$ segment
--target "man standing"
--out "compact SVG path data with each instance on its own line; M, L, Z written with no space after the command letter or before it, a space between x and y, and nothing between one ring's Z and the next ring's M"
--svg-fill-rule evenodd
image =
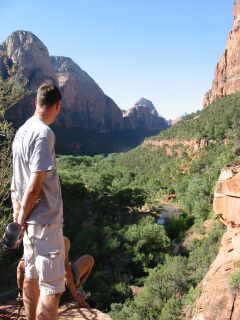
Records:
M27 319L30 320L40 319L53 320L57 319L57 314L59 301L61 294L65 289L64 278L64 248L62 228L63 216L63 206L60 185L58 175L56 170L55 153L55 137L49 125L53 123L60 111L61 94L58 88L51 84L44 84L37 89L36 108L34 115L29 119L25 123L17 132L13 144L13 173L11 189L11 193L14 215L14 220L26 229L23 240L24 248L25 272L25 278L23 292L23 298Z

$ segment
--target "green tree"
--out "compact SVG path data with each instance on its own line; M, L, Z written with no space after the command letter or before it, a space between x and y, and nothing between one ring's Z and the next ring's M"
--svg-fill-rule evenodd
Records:
M126 231L124 236L127 241L126 244L126 248L129 253L133 257L133 261L139 263L143 268L147 266L147 268L156 266L159 263L163 263L165 254L169 251L170 247L170 240L167 236L163 226L157 225L155 219L148 216L149 217L142 218L139 223L129 226Z
M146 281L143 288L133 302L127 301L118 314L113 319L122 320L124 315L128 319L145 320L157 320L155 319L163 320L168 319L170 320L181 319L181 303L180 298L187 292L189 287L188 276L188 272L186 266L187 258L179 257L181 256L175 257L167 256L164 265L160 265L151 271L149 276Z
M182 314L182 307L181 300L176 298L175 296L172 296L167 302L164 306L161 313L159 320L181 320L183 319Z

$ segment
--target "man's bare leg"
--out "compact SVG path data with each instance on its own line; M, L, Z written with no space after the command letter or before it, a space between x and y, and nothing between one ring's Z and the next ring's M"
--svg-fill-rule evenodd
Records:
M39 297L39 292L38 279L29 279L25 278L24 280L23 291L23 299L26 315L27 320L35 320L36 318L36 311L38 303Z
M40 295L39 302L37 308L37 315L36 320L57 320L58 308L59 302L61 295L61 293L55 293L57 294L49 295Z
M23 290L24 279L25 273L25 264L24 260L20 260L18 265L17 268L17 283L19 290Z
M74 262L74 264L77 268L80 275L80 284L82 284L87 279L91 272L94 264L94 259L92 256L88 255L83 255L85 256L82 256Z

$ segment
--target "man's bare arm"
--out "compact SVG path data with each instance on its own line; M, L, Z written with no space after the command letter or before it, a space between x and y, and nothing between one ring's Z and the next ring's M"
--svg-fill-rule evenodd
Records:
M16 190L14 188L13 178L12 176L11 191L11 198L13 210L13 219L15 223L18 219L18 217L20 209L20 204L18 200Z
M22 225L24 225L25 222L31 213L33 209L34 208L40 193L42 189L42 186L45 174L45 171L41 171L39 172L31 173L29 181L24 193L21 203L21 207L18 218L18 223Z

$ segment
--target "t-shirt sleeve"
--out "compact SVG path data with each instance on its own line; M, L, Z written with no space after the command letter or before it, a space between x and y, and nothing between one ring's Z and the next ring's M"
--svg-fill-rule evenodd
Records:
M36 140L31 153L29 166L31 172L46 171L52 170L55 169L55 163L53 153L52 153L48 138L47 137L43 137Z

